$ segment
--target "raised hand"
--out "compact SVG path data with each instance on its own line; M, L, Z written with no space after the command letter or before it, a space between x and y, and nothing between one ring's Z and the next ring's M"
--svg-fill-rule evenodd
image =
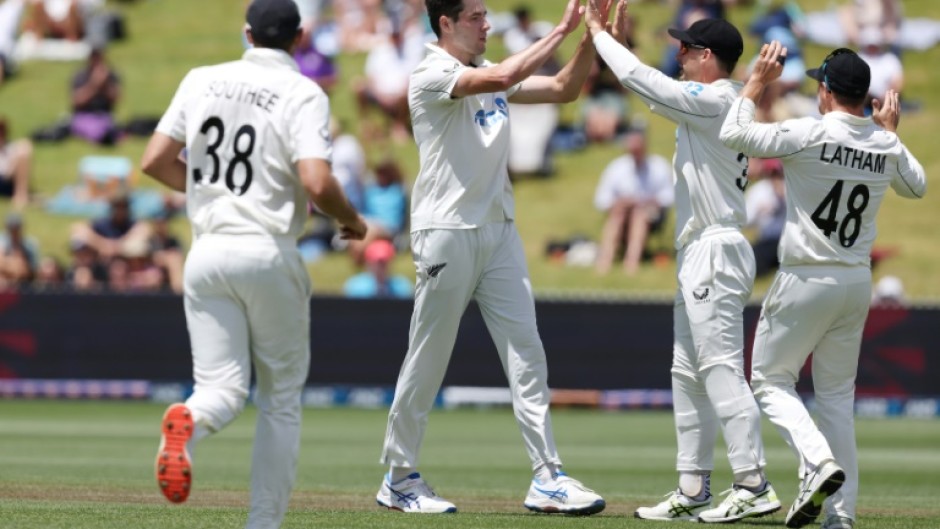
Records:
M779 78L782 73L787 53L787 48L782 46L779 41L774 40L769 43L762 46L757 60L754 65L749 81L759 82L760 84L765 85Z
M873 111L872 116L874 122L888 131L892 132L896 132L900 118L900 112L899 95L894 89L889 89L884 96L884 101L873 99L872 102Z
M582 16L585 11L585 7L580 5L580 0L569 0L562 18L558 25L558 26L566 36L567 35L574 31L580 25Z
M588 0L585 12L585 23L588 29L593 33L596 31L603 31L607 28L610 7L613 0Z
M628 27L630 23L629 17L627 16L628 4L628 0L618 0L611 30L612 36L620 43L626 45L626 41L629 34Z

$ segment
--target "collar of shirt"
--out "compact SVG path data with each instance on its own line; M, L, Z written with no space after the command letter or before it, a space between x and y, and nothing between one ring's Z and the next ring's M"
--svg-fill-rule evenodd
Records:
M486 62L483 56L481 55L474 57L470 64L464 65L455 57L450 54L440 46L433 42L429 42L425 44L426 49L444 58L455 61L463 66L476 67L483 66Z
M740 81L735 80L728 78L723 78L712 82L711 85L717 87L731 86L734 90L739 91L743 88L744 84Z
M242 59L247 61L267 67L271 67L288 69L299 72L299 68L295 59L285 51L271 48L249 48L243 55Z
M830 119L840 121L851 126L863 126L872 125L873 121L871 117L863 117L857 116L841 111L830 111L823 116L824 119Z

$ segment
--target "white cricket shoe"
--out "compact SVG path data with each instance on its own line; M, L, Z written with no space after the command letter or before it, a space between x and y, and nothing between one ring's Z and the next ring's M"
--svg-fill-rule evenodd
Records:
M854 529L855 525L854 520L848 517L834 514L827 517L821 524L821 529Z
M568 476L562 472L558 472L555 478L543 481L533 478L523 505L531 511L546 513L556 513L582 515L590 515L603 511L606 506L605 500L600 496L577 480Z
M448 513L453 513L458 510L454 504L437 495L416 471L405 478L394 483L390 483L390 476L386 475L375 499L379 505L389 509L409 513L423 513L427 514Z
M711 497L710 493L704 500L699 501L683 494L679 489L666 495L667 499L652 507L640 507L635 511L634 516L641 519L668 521L697 521L699 513L711 507Z
M817 467L815 471L804 475L798 496L788 511L785 522L787 528L799 528L813 522L820 514L825 500L840 489L845 479L844 470L832 460L827 460Z
M765 516L777 511L782 507L771 484L767 482L763 490L756 493L742 487L736 486L722 493L726 497L717 507L701 512L698 517L698 522L709 523L727 523L739 521L745 518Z

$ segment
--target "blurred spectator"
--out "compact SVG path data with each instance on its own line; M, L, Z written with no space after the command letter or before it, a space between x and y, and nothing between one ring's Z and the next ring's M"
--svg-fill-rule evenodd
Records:
M408 85L410 75L424 56L424 41L421 33L406 33L399 23L392 25L390 34L382 39L370 50L366 59L365 78L356 81L354 86L360 118L363 122L364 136L371 141L378 141L388 136L387 131L379 130L370 118L372 109L378 109L390 122L391 137L397 142L404 143L410 139L410 119L408 105Z
M878 32L879 36L878 42L891 48L897 53L900 49L895 47L898 39L898 32L903 20L903 7L900 0L850 0L839 9L839 20L848 43L863 46L861 40L863 31L867 28L871 28Z
M871 72L871 79L869 87L869 109L871 98L884 102L884 96L888 89L893 89L903 98L903 90L904 79L902 63L897 56L886 49L883 39L883 34L877 27L867 26L860 31L857 41L860 47L857 54L869 65Z
M390 23L382 8L382 0L333 0L333 9L339 29L340 46L342 50L353 53L368 51L383 41L390 32L389 27Z
M632 275L637 273L649 232L659 228L665 217L668 208L673 202L673 176L671 164L660 155L648 155L645 131L633 130L624 137L624 149L626 153L610 162L602 174L595 194L594 203L596 208L608 214L602 230L596 265L597 273L604 274L609 272L619 248L624 245L623 269L626 273Z
M301 40L294 53L294 57L302 74L316 82L323 90L329 92L337 80L337 72L336 65L332 57L318 46L315 36L318 26L321 22L323 4L320 0L294 0L301 16Z
M9 142L9 131L6 119L0 116L0 196L11 197L14 208L20 210L28 204L29 198L29 182L32 164L33 146L30 141L25 139Z
M72 239L70 246L72 259L71 264L66 273L66 285L77 292L93 292L100 291L107 284L108 276L106 267L98 258L98 254L92 246L80 239Z
M363 264L363 251L373 241L379 239L394 240L404 233L408 210L408 199L403 183L403 176L397 162L391 158L386 158L375 167L374 172L375 181L365 185L363 207L361 212L368 225L368 231L363 241L349 241L350 254L356 264Z
M135 221L131 216L129 195L118 193L109 200L109 212L107 216L95 220L91 223L80 223L73 226L72 231L72 238L86 244L92 248L103 262L107 262L120 255L121 249L125 242L132 239L146 242L150 239L152 228L148 223Z
M341 185L347 197L354 208L361 211L363 207L364 182L367 170L366 155L357 137L347 132L341 121L334 116L331 120L331 135L333 139L333 152L332 163L333 173Z
M45 256L40 259L33 284L33 289L39 291L57 291L63 289L65 285L65 269L61 262L56 258L52 256Z
M170 232L169 225L170 214L165 214L157 217L152 221L153 233L150 238L148 255L152 256L152 262L161 272L161 286L165 284L175 293L179 294L183 293L183 271L185 256L179 239Z
M6 217L5 226L5 231L0 237L0 291L7 290L15 290L26 286L33 280L38 264L38 250L35 242L23 234L23 218L17 213L11 213Z
M90 52L86 65L72 78L71 93L72 114L70 126L70 133L95 143L110 145L117 141L119 131L113 116L115 106L120 96L120 79L105 59L103 49L97 48Z
M787 50L786 62L779 80L768 87L773 89L772 97L777 98L800 89L805 78L806 65L803 56L802 46L800 40L805 36L805 16L796 0L769 0L761 3L755 11L755 15L749 28L750 33L760 39L761 43L769 43L774 40L779 41ZM769 121L780 121L787 118L779 117Z
M775 271L779 265L778 254L779 243L786 221L786 209L783 164L777 159L754 159L750 163L751 170L757 173L749 176L750 180L745 197L748 226L756 229L756 233L752 246L754 251L756 264L756 275L759 277Z
M366 270L348 279L344 285L344 293L347 297L358 298L413 298L413 288L411 283L406 277L390 274L389 265L395 254L394 245L386 240L380 239L372 242L365 248L364 257Z
M874 286L872 293L872 305L883 308L901 308L907 306L903 283L898 277L890 275L883 276Z
M21 16L24 9L24 0L0 0L0 85L15 72L15 65L13 57Z
M601 58L597 57L590 73L582 90L581 109L581 121L587 141L601 143L610 141L627 129L629 110L627 89L621 84L610 68Z
M115 274L109 273L109 285L113 291L123 287L128 292L157 292L166 284L164 271L154 262L154 256L151 252L151 248L147 242L137 239L129 239L122 242L120 257L113 260L109 272L115 269L115 263L122 263L121 269ZM123 282L117 285L116 278L120 278Z
M51 38L56 39L65 39L71 41L78 41L84 36L85 30L81 0L28 0L30 7L30 13L24 25L24 31L30 34L37 39Z

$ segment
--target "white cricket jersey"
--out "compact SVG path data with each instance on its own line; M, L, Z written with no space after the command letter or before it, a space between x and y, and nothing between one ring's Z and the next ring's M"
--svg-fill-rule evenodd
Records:
M411 75L408 98L413 129L419 152L420 168L412 194L411 231L417 231L431 228L458 229L476 228L488 223L503 222L514 218L514 202L508 172L508 160L510 129L509 98L520 86L516 85L505 92L486 93L452 98L452 91L463 72L474 67L465 65L435 44L427 44L427 55ZM483 60L479 67L489 67L493 64Z
M160 132L187 144L187 212L196 236L204 234L265 234L296 238L301 234L307 214L307 194L300 181L296 165L297 160L315 158L330 161L332 148L329 132L329 101L317 84L300 74L294 58L279 49L254 48L246 51L241 60L192 69L185 77L157 128Z
M869 266L871 249L876 235L876 215L889 185L902 197L921 198L927 189L924 169L894 133L883 130L870 119L839 112L829 112L820 119L804 118L769 124L754 123L755 104L748 98L739 98L732 107L721 131L721 138L734 148L754 156L780 158L784 167L787 208L787 220L778 250L782 266L815 264L830 265Z
M677 123L676 150L673 161L675 176L676 248L680 249L704 229L714 226L741 228L746 222L744 193L747 183L747 157L727 147L719 141L718 132L728 110L743 85L738 82L724 79L708 84L675 80L644 64L631 52L619 44L605 31L594 36L594 43L598 52L625 87L629 88L648 104L651 111Z

